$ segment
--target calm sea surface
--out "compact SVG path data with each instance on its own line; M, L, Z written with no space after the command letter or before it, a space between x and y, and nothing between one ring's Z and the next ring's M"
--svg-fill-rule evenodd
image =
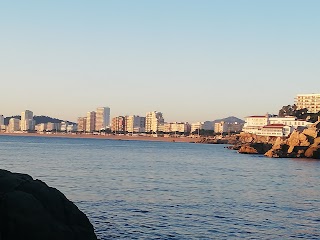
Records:
M132 141L118 141L114 140L0 136L0 168L16 172L22 172L44 181L50 186L58 188L84 212L85 212L94 226L99 239L298 239L320 239L320 161L297 159L273 159L252 155L241 155L233 151L225 149L223 145L217 145Z

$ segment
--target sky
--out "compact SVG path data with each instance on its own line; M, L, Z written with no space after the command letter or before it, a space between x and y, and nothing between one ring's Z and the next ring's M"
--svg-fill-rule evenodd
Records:
M20 1L13 0L0 2L0 114L7 116L19 114L26 109L32 110L35 115L46 115L72 121L101 106L111 107L111 116L126 115L143 115L150 111L161 111L168 122L178 121L191 122L211 120L232 116L243 118L249 115L276 113L284 105L293 104L295 96L300 93L320 93L320 81L320 0L271 0L265 1L243 0L164 0L158 1L142 0L42 1L38 0Z

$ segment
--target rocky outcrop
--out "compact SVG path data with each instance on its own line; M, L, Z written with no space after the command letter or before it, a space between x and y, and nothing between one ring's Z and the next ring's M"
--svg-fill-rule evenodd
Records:
M311 158L320 159L320 139L319 135L320 129L320 123L318 122L309 127L301 132L296 130L290 135L288 139L284 139L278 138L272 147L264 156L271 157L275 157L284 158L288 157L293 158Z
M0 170L0 240L19 240L23 239L42 240L97 240L93 227L86 216L70 201L60 192L57 189L49 187L43 182L39 180L35 180L27 174L14 173L4 170Z
M287 158L311 158L320 159L320 121L305 129L293 131L288 138L278 137L274 137L258 136L253 134L247 133L242 133L238 135L235 142L232 146L228 146L229 149L236 150L240 153L249 154L263 154L268 157Z

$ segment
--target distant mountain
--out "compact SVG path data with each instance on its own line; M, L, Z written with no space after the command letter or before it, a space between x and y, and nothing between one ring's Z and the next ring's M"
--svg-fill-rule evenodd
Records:
M34 121L35 119L36 124L47 123L49 122L54 123L60 123L66 120L62 120L55 118L54 118L47 116L34 116ZM17 115L16 116L12 116L8 117L5 118L5 125L8 125L9 123L10 118L14 118L19 119L21 120L21 116ZM67 122L71 124L75 124L75 123L68 121Z
M15 118L21 120L21 116L17 115L15 116L5 117L4 120L4 124L7 125L9 124L9 120L12 118Z
M213 123L217 123L222 121L230 123L234 123L236 122L242 124L240 123L245 123L245 121L243 121L243 120L233 116L231 116L221 119L217 119L213 121Z

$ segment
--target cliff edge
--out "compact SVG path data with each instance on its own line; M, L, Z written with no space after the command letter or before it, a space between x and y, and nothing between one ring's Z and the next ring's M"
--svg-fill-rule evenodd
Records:
M31 240L96 240L97 238L92 225L84 213L83 213L57 189L49 187L43 182L39 180L35 180L29 175L18 173L14 173L0 169L0 240L22 240L20 239Z

